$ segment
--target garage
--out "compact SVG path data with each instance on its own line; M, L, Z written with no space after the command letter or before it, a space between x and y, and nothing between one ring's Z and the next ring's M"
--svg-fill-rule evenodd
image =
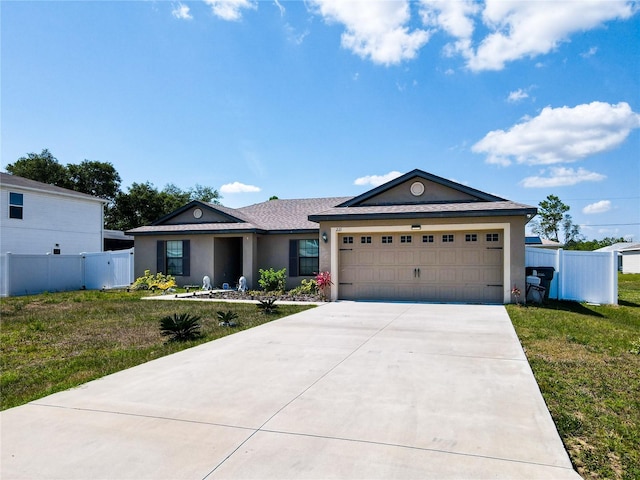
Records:
M502 303L504 288L504 232L500 230L452 230L439 231L375 232L342 233L337 236L339 256L339 298L351 300L395 300L414 301Z

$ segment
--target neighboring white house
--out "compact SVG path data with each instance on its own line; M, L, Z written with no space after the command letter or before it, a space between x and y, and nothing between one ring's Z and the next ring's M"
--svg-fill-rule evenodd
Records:
M609 252L613 251L618 253L618 269L623 273L640 273L640 243L626 242L620 242L609 246L598 249L597 252Z
M0 172L0 253L29 254L76 254L84 252L103 252L104 216L105 200L89 195Z

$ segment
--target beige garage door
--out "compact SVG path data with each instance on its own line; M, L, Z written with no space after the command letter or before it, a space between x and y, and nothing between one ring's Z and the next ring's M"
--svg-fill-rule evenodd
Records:
M339 299L399 300L447 302L472 302L503 303L503 231L477 231L345 234L339 234Z

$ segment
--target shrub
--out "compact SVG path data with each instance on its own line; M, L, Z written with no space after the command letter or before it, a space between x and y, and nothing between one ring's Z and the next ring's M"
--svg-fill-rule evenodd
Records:
M272 267L267 270L261 269L259 270L260 276L258 282L265 292L284 291L286 283L286 268L276 271Z
M316 280L312 279L306 280L308 279L303 279L300 286L296 287L290 291L290 294L295 295L315 295L318 291L318 285Z
M162 335L170 337L168 341L185 341L197 339L201 336L200 330L201 326L199 322L201 317L199 316L193 316L187 312L182 314L175 314L163 317L160 321L160 330Z
M331 280L331 273L327 271L325 272L321 272L317 274L316 278L317 286L321 293L323 299L326 299L327 290L333 283Z
M225 311L217 311L217 315L219 319L219 326L235 327L239 325L239 322L235 322L239 315L237 313L231 310Z
M163 291L176 286L175 278L170 275L165 275L159 272L155 275L151 275L150 270L145 270L144 275L136 279L131 288L134 290L148 290L157 288Z

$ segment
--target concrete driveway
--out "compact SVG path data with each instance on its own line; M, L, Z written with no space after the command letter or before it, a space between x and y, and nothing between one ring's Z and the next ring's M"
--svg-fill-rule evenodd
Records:
M109 376L1 413L1 476L4 480L25 478L32 479L283 479L514 478L580 478L573 470L503 306L334 302Z

